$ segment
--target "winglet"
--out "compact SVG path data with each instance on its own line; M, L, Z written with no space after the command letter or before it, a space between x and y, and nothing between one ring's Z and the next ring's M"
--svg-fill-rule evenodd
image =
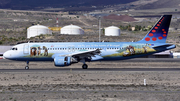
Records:
M172 16L173 15L163 15L159 20L154 26L142 40L141 40L137 42L148 43L165 43L166 41L166 40L168 33L169 28Z

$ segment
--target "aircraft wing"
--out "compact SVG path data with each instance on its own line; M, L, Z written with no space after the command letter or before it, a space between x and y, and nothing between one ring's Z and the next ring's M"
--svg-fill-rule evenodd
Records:
M93 57L97 57L97 55L98 55L102 52L100 50L102 49L96 49L94 50L86 51L78 52L70 54L60 55L61 56L66 56L73 57L77 57L81 60L82 59L92 59ZM99 59L101 56L98 56Z

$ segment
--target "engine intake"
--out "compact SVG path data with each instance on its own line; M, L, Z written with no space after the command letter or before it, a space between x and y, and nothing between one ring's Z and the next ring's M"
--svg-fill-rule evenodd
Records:
M72 64L73 63L77 63L76 59L72 57L55 57L54 60L54 65L57 66L63 67L64 66L68 66Z

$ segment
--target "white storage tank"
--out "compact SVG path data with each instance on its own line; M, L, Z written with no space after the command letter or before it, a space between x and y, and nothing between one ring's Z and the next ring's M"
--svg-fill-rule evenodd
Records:
M52 32L48 27L41 25L36 25L29 27L27 30L27 38L33 37L43 34L52 34Z
M110 27L105 28L105 36L119 36L120 34L120 29L118 27L114 26L110 26Z
M61 34L66 34L73 35L77 35L84 34L84 30L80 27L75 25L66 25L68 26L63 26L65 27L61 28Z

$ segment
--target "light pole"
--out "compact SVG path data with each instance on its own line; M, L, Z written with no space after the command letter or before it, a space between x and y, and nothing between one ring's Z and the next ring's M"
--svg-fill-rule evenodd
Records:
M101 16L99 16L99 42L101 42Z

